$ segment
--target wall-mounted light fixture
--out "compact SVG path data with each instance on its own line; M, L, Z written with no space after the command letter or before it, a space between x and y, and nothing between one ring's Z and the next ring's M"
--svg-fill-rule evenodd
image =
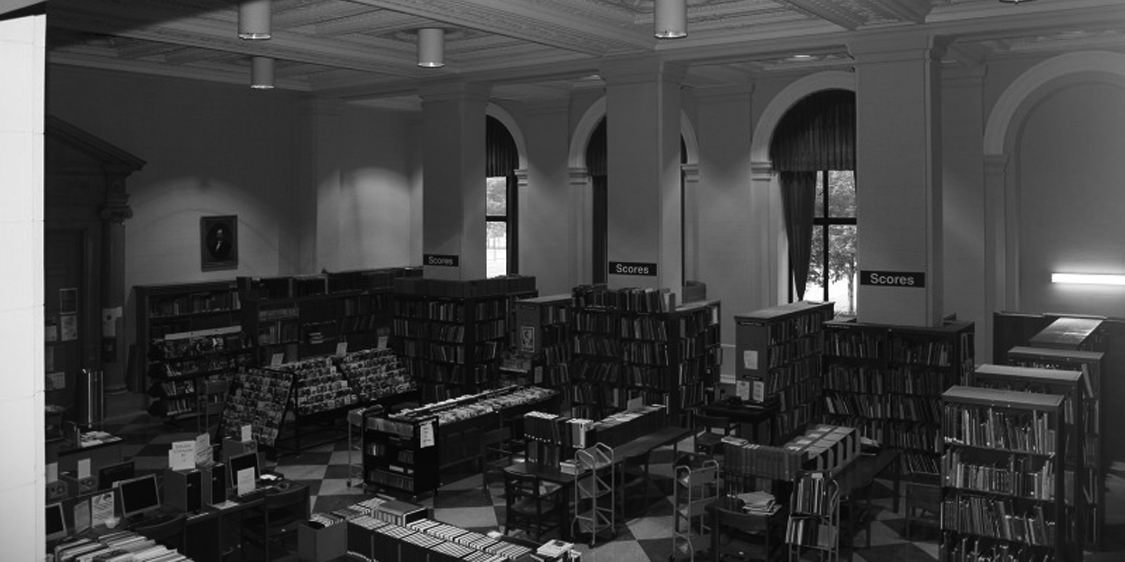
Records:
M239 29L238 34L241 39L248 40L260 40L271 39L271 0L241 0L239 4Z
M1051 273L1051 283L1077 284L1125 286L1125 274L1094 274L1072 273Z
M430 68L439 68L444 66L443 54L444 48L444 29L438 28L422 28L417 30L417 65L421 67Z
M654 36L659 39L673 39L687 36L687 11L686 0L655 0L654 23Z
M250 87L256 89L270 89L274 88L274 59L270 57L258 56L253 56L251 59L251 80Z

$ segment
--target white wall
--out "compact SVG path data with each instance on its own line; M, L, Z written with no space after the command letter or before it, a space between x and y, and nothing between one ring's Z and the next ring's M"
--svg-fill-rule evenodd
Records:
M0 540L3 560L44 560L44 441L43 282L43 127L45 16L35 15L0 21L0 74L6 78L0 82L0 186L0 249L5 257L3 290L0 294L0 352L5 360L0 375L0 435L6 460L0 463Z

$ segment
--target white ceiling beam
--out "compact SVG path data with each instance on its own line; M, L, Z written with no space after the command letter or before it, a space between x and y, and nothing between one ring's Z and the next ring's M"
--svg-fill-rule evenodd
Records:
M820 0L784 0L784 2L793 6L801 11L839 26L848 30L854 30L866 23L866 19L860 14L851 9L844 3Z

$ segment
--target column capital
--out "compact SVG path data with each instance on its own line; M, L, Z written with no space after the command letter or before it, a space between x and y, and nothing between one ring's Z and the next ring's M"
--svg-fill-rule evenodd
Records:
M726 101L736 101L743 98L747 99L751 96L755 89L755 83L748 79L746 82L711 86L692 87L688 91L694 97L699 100L713 101L717 102Z
M987 177L1005 173L1009 158L1007 154L1002 153L1000 154L984 154L984 170Z
M943 67L941 73L941 80L943 85L947 87L958 88L978 88L982 87L988 69L983 65L968 66Z
M488 101L490 95L491 85L477 82L468 82L461 80L443 80L424 84L419 90L419 94L424 104L428 102L460 100Z
M517 182L517 188L525 188L528 186L529 176L529 172L527 168L523 168L512 171L516 178Z
M546 115L569 111L570 105L570 101L569 97L562 97L560 98L553 98L537 100L529 102L525 105L525 113L528 115Z
M751 163L751 169L752 179L756 181L767 181L771 179L773 175L772 163L767 161L755 161Z
M572 167L568 169L568 182L571 187L582 187L588 185L590 175L588 169L584 167Z
M667 61L657 56L649 55L609 58L603 60L599 72L608 87L619 85L639 84L654 82L658 80L682 84L688 66L684 63Z
M684 176L685 183L695 183L699 182L701 177L699 165L692 163L690 164L681 164L681 170Z
M913 30L897 30L893 31L858 35L846 43L848 51L856 60L857 65L868 63L879 63L938 60L948 44L947 39L928 33L919 33Z
M106 194L105 200L99 210L99 217L103 222L120 224L133 216L133 212L128 202L129 198L129 194L119 191L112 191ZM124 182L123 177L119 181Z

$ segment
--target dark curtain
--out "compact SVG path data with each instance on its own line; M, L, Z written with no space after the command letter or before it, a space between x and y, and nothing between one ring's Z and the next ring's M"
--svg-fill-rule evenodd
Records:
M816 201L816 172L822 170L855 170L855 92L844 90L825 90L805 97L786 112L779 124L770 144L770 155L772 168L780 173L782 197L789 248L790 268L798 301L804 298L810 259L813 221Z
M509 177L519 166L519 154L514 140L507 128L498 120L488 115L486 119L486 177Z
M794 281L797 300L803 300L805 292L810 259L813 221L816 199L816 172L781 172L780 176L786 231L789 243L789 256L790 268Z

